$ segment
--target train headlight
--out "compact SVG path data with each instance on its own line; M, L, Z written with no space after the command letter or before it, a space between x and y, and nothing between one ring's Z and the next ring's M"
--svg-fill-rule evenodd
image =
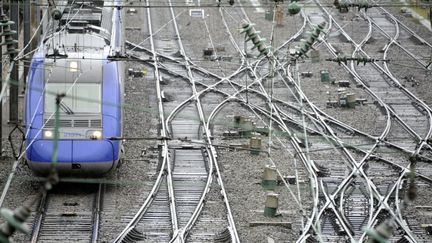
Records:
M76 61L72 61L70 62L69 63L69 71L72 72L78 72L78 62Z
M53 132L49 130L45 130L47 131L44 131L44 138L51 139L53 136Z
M90 136L90 138L94 140L101 139L102 137L102 132L100 131L93 131Z

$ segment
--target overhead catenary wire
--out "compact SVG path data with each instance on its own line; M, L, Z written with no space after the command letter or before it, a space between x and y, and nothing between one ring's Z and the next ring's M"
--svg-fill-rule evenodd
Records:
M36 134L35 138L31 141L29 143L14 162L12 166L12 169L9 175L0 197L0 206L1 208L5 199L10 186L13 179L13 177L17 169L22 157L24 156L29 148L36 140L37 136L42 132L42 130L38 130ZM6 79L6 85L4 85L2 90L0 94L0 100L3 100L6 88L9 84L10 86L10 78L11 72L13 68L16 63L16 61L14 61L10 66L10 70ZM47 180L47 183L55 183L57 177L56 174L55 168L56 163L53 163L53 170L50 174ZM79 78L82 75L78 75L76 79L74 81L72 85L67 92L68 93L76 83ZM42 99L44 97L41 95L39 99L38 104L39 106ZM15 85L19 86L19 81L15 81ZM53 154L53 159L56 159L56 156L54 156L56 153ZM43 128L45 125L48 120L43 124ZM50 119L54 114L54 113L48 118ZM59 115L59 113L55 113L55 114ZM45 89L46 85L45 87L44 85L44 91ZM49 80L45 81L48 82Z
M251 22L248 17L246 13L242 7L241 9L242 11L246 18L246 19L249 23ZM266 54L267 57L270 56L269 61L271 66L272 54L272 52L268 51L270 52ZM265 89L260 83L261 88L265 94L265 95L268 101L269 97L265 90ZM317 233L317 230L314 224L310 224L310 225ZM294 195L289 187L287 189L289 190L291 195ZM322 243L322 239L318 233L318 238ZM271 106L273 110L273 105L272 103L271 103L269 103L269 106ZM273 116L270 117L270 121L271 123L273 119ZM301 204L296 204L301 208L302 210L302 206ZM238 3L241 7L241 3L239 0ZM287 132L290 133L290 132L287 128ZM312 222L310 218L309 222ZM273 61L275 61L274 59L273 57ZM249 24L245 25L248 26ZM275 112L277 112L276 109ZM255 73L255 70L254 71Z
M160 4L156 4L163 1L155 1L151 1L156 3L155 5L148 6L136 4L133 2L140 3L137 1L129 1L128 4L114 4L108 3L103 7L115 8L147 8L152 9L165 8L169 8L171 7L166 5ZM389 2L385 3L380 3L379 6L386 7L418 7L419 5L412 3L400 3ZM201 3L199 7L204 8L217 8L221 7L228 8L241 8L236 4L232 5L226 4L218 6L215 0L215 3L203 4ZM196 8L197 6L193 4L183 4L186 2L181 0L182 4L177 4L171 8ZM307 2L301 4L305 8L316 8L316 5L311 3ZM247 9L250 8L257 8L257 6L249 3L245 3L240 6ZM34 6L48 7L48 4L39 3L35 3ZM328 3L321 5L327 7L334 7L334 4ZM70 5L57 4L58 7L66 7ZM272 3L270 0L268 4L263 3L263 4L259 6L267 6ZM285 2L280 4L289 4L290 0ZM16 4L15 2L11 4Z
M137 111L144 111L156 114L156 112L148 109L137 108L133 106L129 106L126 102L125 104L121 104L123 108ZM87 97L83 97L77 96L76 99L79 100L95 103L96 102L101 102L96 99L89 98ZM39 90L34 88L31 88L30 91L37 91L53 95L56 95L56 93L43 90ZM227 125L227 123L215 123L217 124L224 125L224 126L233 128L235 127L231 125ZM118 105L113 103L107 102L105 102L102 104L114 106L118 106ZM355 147L357 145L346 144L345 146L349 148L351 146ZM74 81L74 83L78 82L79 78L79 75ZM286 136L286 134L282 132L281 133L281 134ZM12 83L15 81L9 81Z

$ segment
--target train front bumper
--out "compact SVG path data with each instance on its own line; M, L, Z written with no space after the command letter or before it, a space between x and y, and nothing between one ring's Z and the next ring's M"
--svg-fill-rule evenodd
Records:
M98 140L58 140L57 167L59 173L66 174L104 174L116 167L120 154L120 141ZM27 161L31 169L37 173L45 174L49 172L52 164L53 146L54 145L52 140L35 140L30 146L27 151Z

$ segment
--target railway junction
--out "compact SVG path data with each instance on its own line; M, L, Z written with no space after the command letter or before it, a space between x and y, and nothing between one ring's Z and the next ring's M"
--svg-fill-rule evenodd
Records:
M432 242L432 98L431 93L432 33L421 17L423 13L410 2L388 1L303 0L298 2L262 0L209 1L169 0L90 1L66 0L62 1L6 1L1 4L3 33L7 32L7 17L18 20L16 42L1 35L6 44L2 50L2 152L0 176L1 196L0 242L151 242ZM122 102L122 136L95 138L122 142L122 156L117 167L103 176L81 175L66 176L52 172L49 176L36 174L28 167L26 142L25 96L34 91L26 87L33 54L48 34L63 27L71 31L104 35L104 29L116 31L107 33L106 45L111 47L107 62L124 64L124 90ZM58 123L74 113L59 102L57 104ZM31 22L26 10L36 15L41 21ZM73 162L70 169L80 170L81 165ZM75 49L95 44L82 42ZM10 54L12 43L16 43L16 52ZM78 153L92 154L90 147ZM62 15L55 21L57 10ZM120 40L119 49L112 47ZM82 59L90 54L82 51ZM54 165L59 157L53 156Z

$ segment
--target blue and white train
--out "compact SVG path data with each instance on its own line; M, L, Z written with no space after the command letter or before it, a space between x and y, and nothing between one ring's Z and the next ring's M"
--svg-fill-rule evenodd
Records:
M58 144L57 169L60 174L83 175L102 175L116 168L122 155L122 133L124 78L124 70L122 62L112 58L121 51L123 44L123 35L122 12L121 8L113 7L121 1L116 0L106 1L63 1L62 18L57 21L49 21L54 30L43 41L33 57L27 79L27 90L25 98L26 146L26 160L30 168L38 174L47 174L51 169L53 153L56 103L57 94L65 93L59 104L60 116L58 121L59 137Z

